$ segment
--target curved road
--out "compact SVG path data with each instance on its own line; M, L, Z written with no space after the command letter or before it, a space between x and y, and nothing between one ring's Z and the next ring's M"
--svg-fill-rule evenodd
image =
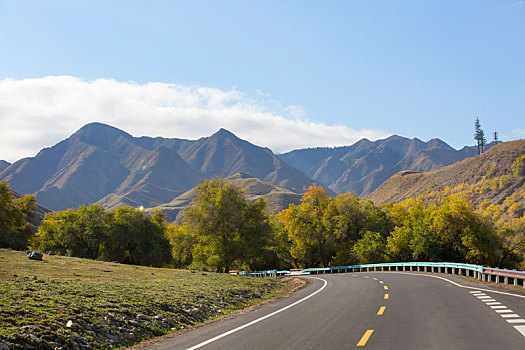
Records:
M366 273L323 275L307 277L311 283L297 293L233 318L222 320L164 340L146 347L150 349L273 349L415 349L525 349L525 295L454 276L395 272L370 272Z

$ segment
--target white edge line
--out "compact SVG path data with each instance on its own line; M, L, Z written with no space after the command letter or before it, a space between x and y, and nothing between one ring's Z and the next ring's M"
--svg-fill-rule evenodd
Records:
M441 279L446 281L461 288L471 289L493 293L495 293L517 297L525 299L525 296L516 294L499 291L495 290L485 289L481 289L477 287L475 287L465 286L440 276L436 276L423 274L418 274L403 272L394 272L392 273L406 274L410 275L419 276L429 277Z
M525 325L521 325L519 326L514 326L514 328L520 332L524 337L525 335Z
M186 349L189 350L194 350L202 347L213 342L229 335L257 323L263 320L271 317L296 305L310 298L323 290L327 285L327 281L323 279L315 277L308 277L310 278L317 279L323 281L324 283L322 287L311 294L289 305L257 319L245 324L226 332Z

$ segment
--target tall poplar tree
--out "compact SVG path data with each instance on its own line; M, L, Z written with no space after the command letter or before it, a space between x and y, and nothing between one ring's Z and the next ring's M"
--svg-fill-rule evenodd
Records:
M484 148L487 142L486 139L485 135L480 123L479 118L476 118L475 125L475 129L474 138L477 142L478 155L484 152Z

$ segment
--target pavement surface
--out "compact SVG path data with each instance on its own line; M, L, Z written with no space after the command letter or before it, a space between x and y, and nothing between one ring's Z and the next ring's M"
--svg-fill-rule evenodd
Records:
M227 318L163 340L145 347L151 350L174 349L273 349L397 349L402 350L441 349L509 349L514 350L525 349L525 291L478 282L473 279L443 274L431 274L396 272L362 272L355 273L316 275L305 277L310 283L306 287L291 295L231 318Z

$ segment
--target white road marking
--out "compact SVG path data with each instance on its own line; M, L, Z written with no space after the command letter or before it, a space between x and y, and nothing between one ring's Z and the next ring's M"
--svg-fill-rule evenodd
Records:
M485 304L490 306L491 305L501 305L501 303L499 302L489 302L487 303Z
M480 293L480 291L470 291L469 293L475 294L476 293Z
M482 301L486 303L490 302L494 302L497 300L495 299L485 299Z
M521 317L517 314L501 314L500 316L504 318L518 318Z
M509 309L505 309L501 310L495 310L496 312L501 314L502 313L513 313L513 311Z
M525 323L525 320L523 319L507 319L509 320L505 320L509 323Z
M477 296L477 298L482 300L483 299L491 299L491 297L489 296L484 295L486 296Z
M525 335L525 325L521 325L519 326L514 326L514 328L520 332L524 337Z
M400 274L404 274L417 276L421 276L435 278L439 279L444 280L452 284L461 288L472 289L474 289L476 292L483 291L491 293L495 293L499 294L512 296L525 299L525 295L522 295L505 292L487 289L479 289L476 287L465 286L440 276L429 275L423 274L418 274L406 272L396 272L394 273Z
M477 296L486 296L486 294L484 293L475 293L472 295Z
M323 279L315 277L308 277L310 278L317 279L323 281L324 283L322 287L311 294L289 305L257 319L214 337L206 341L200 343L187 349L188 350L193 350L198 349L204 346L213 342L236 332L253 325L261 321L271 317L288 309L312 297L323 290L327 285L327 281Z
M490 308L495 309L507 309L507 307L503 305L496 305L494 306L490 306Z

